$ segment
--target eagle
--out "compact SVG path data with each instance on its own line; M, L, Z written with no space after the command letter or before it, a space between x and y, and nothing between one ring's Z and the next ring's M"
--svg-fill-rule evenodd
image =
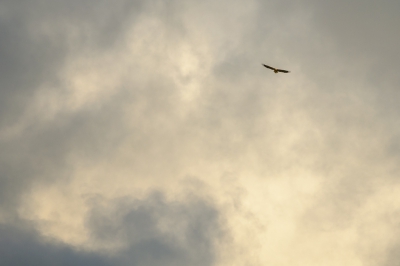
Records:
M270 69L274 71L274 73L282 72L284 73L288 73L291 71L285 70L274 68L270 66L263 64L262 64L263 66Z

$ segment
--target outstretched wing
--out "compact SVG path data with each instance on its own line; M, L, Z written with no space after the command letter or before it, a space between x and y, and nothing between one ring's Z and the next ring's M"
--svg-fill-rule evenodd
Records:
M263 66L272 70L275 70L275 68L269 66L264 64L262 64Z
M278 72L288 73L291 72L287 70L277 69Z

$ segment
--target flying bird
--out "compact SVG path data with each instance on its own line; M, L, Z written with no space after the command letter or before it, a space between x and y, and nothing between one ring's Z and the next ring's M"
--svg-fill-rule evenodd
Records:
M282 72L284 73L288 73L291 71L285 70L274 68L270 66L263 64L262 64L263 66L270 69L274 71L274 73Z

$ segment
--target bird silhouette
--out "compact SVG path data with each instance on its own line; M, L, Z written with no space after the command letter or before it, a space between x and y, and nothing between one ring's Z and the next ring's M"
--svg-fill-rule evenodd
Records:
M263 64L262 64L263 66L270 69L274 71L274 73L282 72L283 73L288 73L291 71L280 69L279 69Z

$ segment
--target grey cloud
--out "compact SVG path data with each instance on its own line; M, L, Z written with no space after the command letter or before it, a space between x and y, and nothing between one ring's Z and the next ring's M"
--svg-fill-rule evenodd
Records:
M18 15L8 17L0 16L0 33L2 37L0 41L0 58L3 63L1 64L0 99L0 126L6 126L14 122L21 114L24 110L24 108L29 102L35 90L42 82L50 76L54 75L54 69L57 69L65 52L63 45L59 46L54 46L50 40L46 38L38 39L32 38L29 28L30 21L26 21Z
M1 207L12 214L19 202L20 196L24 195L24 191L29 191L31 186L43 183L56 183L61 180L68 180L71 173L68 167L68 160L71 153L86 158L91 156L91 160L95 160L101 158L107 158L112 151L119 145L123 133L118 131L123 126L112 118L118 116L121 111L119 107L120 101L118 105L116 102L104 105L102 109L98 111L102 114L91 112L83 112L78 115L66 116L48 125L34 125L20 137L19 137L0 143L1 151L0 155L1 177L1 185L0 189ZM114 129L101 133L104 128L112 124Z
M115 265L108 257L100 254L89 253L77 250L65 245L57 243L46 242L31 229L27 228L8 225L0 225L0 252L1 260L0 265L31 265L35 266L38 265L42 266L53 265L73 265L77 266L82 265L98 265L102 266Z
M399 98L398 89L400 83L400 79L398 73L400 70L400 59L398 49L400 45L400 38L397 32L397 26L400 22L399 16L397 15L400 5L398 1L387 0L379 3L372 1L354 1L350 2L342 1L310 1L312 8L316 26L328 39L334 43L337 52L344 58L343 74L352 73L352 68L364 69L365 78L373 87L373 93L376 100L376 107L385 117L398 116L397 102L393 99ZM370 88L363 88L371 94ZM394 123L391 118L389 123Z
M99 107L88 108L72 114L62 114L49 123L37 124L34 120L20 137L0 142L0 200L3 211L15 214L21 197L39 183L54 183L71 178L70 158L95 164L119 163L118 148L132 148L131 158L124 158L132 167L132 179L142 176L163 177L183 174L177 170L188 164L186 158L193 156L192 160L246 166L246 154L250 153L260 168L260 179L272 178L262 172L285 172L288 168L303 167L319 177L324 185L314 198L314 202L302 218L313 225L305 230L327 226L336 229L349 226L361 205L375 190L373 181L378 179L396 183L398 172L398 96L399 44L397 1L371 2L309 1L305 4L295 1L258 2L251 16L229 18L237 7L220 2L223 12L212 14L212 8L195 6L188 17L184 16L192 3L183 5L177 1L121 1L2 1L0 8L8 11L0 13L0 129L4 129L18 119L27 110L32 96L43 83L54 84L55 90L62 90L64 85L56 75L69 58L95 50L100 53L111 51L123 43L126 31L140 16L153 15L166 24L169 45L174 46L174 41L191 37L184 19L196 24L198 32L209 33L219 53L208 76L204 78L199 98L192 104L197 107L185 118L180 117L178 86L168 72L142 69L140 61L132 74L145 75L143 83L125 83L118 88L118 93L108 99ZM100 242L125 241L127 248L114 262L124 265L131 261L156 265L165 259L174 265L213 265L215 257L212 240L218 233L218 214L215 208L201 201L173 204L157 195L142 202L132 200L94 204L88 223L95 239ZM179 242L172 231L159 231L159 223L164 220L182 222L188 225L178 233L188 241ZM262 62L289 68L293 72L287 77L271 75L260 66ZM293 132L298 134L286 153L279 155L278 151ZM286 84L284 80L302 76L308 81L301 84ZM45 249L35 238L26 236L32 246ZM160 59L160 68L168 63L168 50ZM126 116L132 116L132 125L125 125ZM43 30L42 25L52 25L50 33ZM111 214L101 206L111 204ZM16 231L6 239L18 238ZM126 110L133 106L139 107L130 113ZM157 260L149 254L161 254ZM57 254L63 257L64 247ZM68 251L73 258L78 254Z
M355 56L374 60L381 67L388 68L393 64L398 66L398 54L396 52L400 39L396 31L395 25L398 25L400 21L396 12L400 7L397 1L388 0L378 3L371 1L355 1L351 2L341 1L332 2L326 1L312 2L315 18L320 22L316 25L326 32L327 35L332 34L336 43L342 51L344 51L346 56L353 57ZM378 73L383 74L378 67Z
M95 197L91 200L92 206L87 222L88 227L96 242L104 243L122 241L125 247L117 255L117 259L123 265L131 264L136 265L214 265L216 258L216 243L222 240L225 234L219 212L214 206L199 198L192 197L184 202L168 201L163 194L157 192L142 200L133 200L126 198L110 201Z
M74 248L41 236L35 231L29 223L22 221L17 222L12 225L0 225L0 254L2 259L0 265L102 265L133 265L137 266L144 265L214 265L217 259L216 244L227 235L219 213L215 206L203 199L194 197L184 202L166 200L162 193L156 192L141 200L135 200L127 197L113 200L106 200L99 196L90 197L90 210L87 217L86 226L96 244L123 243L123 248L119 247L116 251L111 252L103 251L92 252Z
M25 1L21 2L3 1L1 7L3 11L0 15L0 62L0 129L5 130L17 123L31 106L33 97L42 85L50 84L55 91L62 91L64 85L57 75L68 59L75 53L84 53L88 50L101 50L106 51L123 39L126 29L141 13L143 5L141 1L116 1L112 3L93 1ZM2 208L9 211L15 208L22 193L39 180L56 180L68 176L64 169L68 152L76 146L80 151L94 149L104 147L97 142L99 138L93 138L93 142L87 142L85 138L90 134L95 134L108 126L104 125L106 119L110 122L111 114L118 116L120 102L103 107L103 115L82 112L76 116L65 115L53 123L44 125L36 121L29 121L29 127L22 136L6 140L0 142L1 188L0 196ZM71 39L71 30L79 34ZM85 143L81 149L77 143L81 141Z
M76 48L68 47L68 26L72 25L78 33L77 42L72 45L79 47L78 52L90 49L112 48L112 43L121 39L126 29L124 27L132 17L136 17L145 8L141 1L116 1L111 6L108 2L78 1L58 1L26 2L18 4L12 1L7 1L2 3L8 15L2 15L2 28L4 32L2 62L9 62L2 65L5 69L1 87L2 115L2 125L4 129L17 120L30 104L31 97L42 83L55 83L54 90L61 89L57 85L63 86L57 79L57 72L72 52L76 52ZM13 177L13 185L2 187L28 187L29 180L41 175L48 176L53 175L41 172L50 165L59 171L67 154L76 147L80 150L92 155L98 152L89 152L101 147L100 143L109 143L102 141L108 133L100 133L113 127L108 124L112 115L119 116L121 110L117 101L108 105L97 114L89 113L82 113L74 117L60 117L58 121L44 127L33 122L31 127L22 138L2 143L3 158L4 180L9 180ZM145 112L149 121L162 112L173 108L173 102L176 89L168 77L157 81L150 81L147 85L147 90L140 95L133 93L129 95L130 99L137 99L148 102L148 108ZM162 6L160 14L164 21L175 21L182 7L175 1L165 5L158 1L147 4L147 12L153 4ZM34 28L43 24L55 25L59 32L52 32L48 36ZM217 111L219 98L215 98L212 108ZM204 118L212 121L215 113L208 113ZM20 180L24 175L23 186L16 185L15 180ZM84 34L88 31L96 36L92 39ZM19 195L14 189L12 193L2 193L2 195ZM259 109L257 109L243 116L244 120ZM86 145L74 145L74 140L79 140ZM124 127L115 121L115 128ZM134 90L137 88L129 87L127 89ZM34 154L37 159L31 160ZM103 48L102 43L108 43ZM259 95L258 91L253 95Z
M376 266L379 262L382 265L388 266L391 265L396 265L398 262L400 258L400 246L398 242L398 241L392 245L391 246L387 251L385 255L386 255L384 261L378 261L378 263L375 262L377 261L374 261ZM396 233L397 234L398 234L397 230ZM371 265L373 265L372 262ZM396 215L398 216L398 214ZM398 221L398 217L397 218Z
M86 52L101 49L108 49L121 40L126 29L140 14L142 1L114 1L112 4L108 2L88 1L25 1L17 3L10 1L3 1L1 6L3 10L0 16L0 33L2 37L0 41L1 76L0 83L0 110L1 116L0 125L7 126L16 120L29 104L36 89L44 83L56 83L58 71L62 67L64 62L72 52Z

